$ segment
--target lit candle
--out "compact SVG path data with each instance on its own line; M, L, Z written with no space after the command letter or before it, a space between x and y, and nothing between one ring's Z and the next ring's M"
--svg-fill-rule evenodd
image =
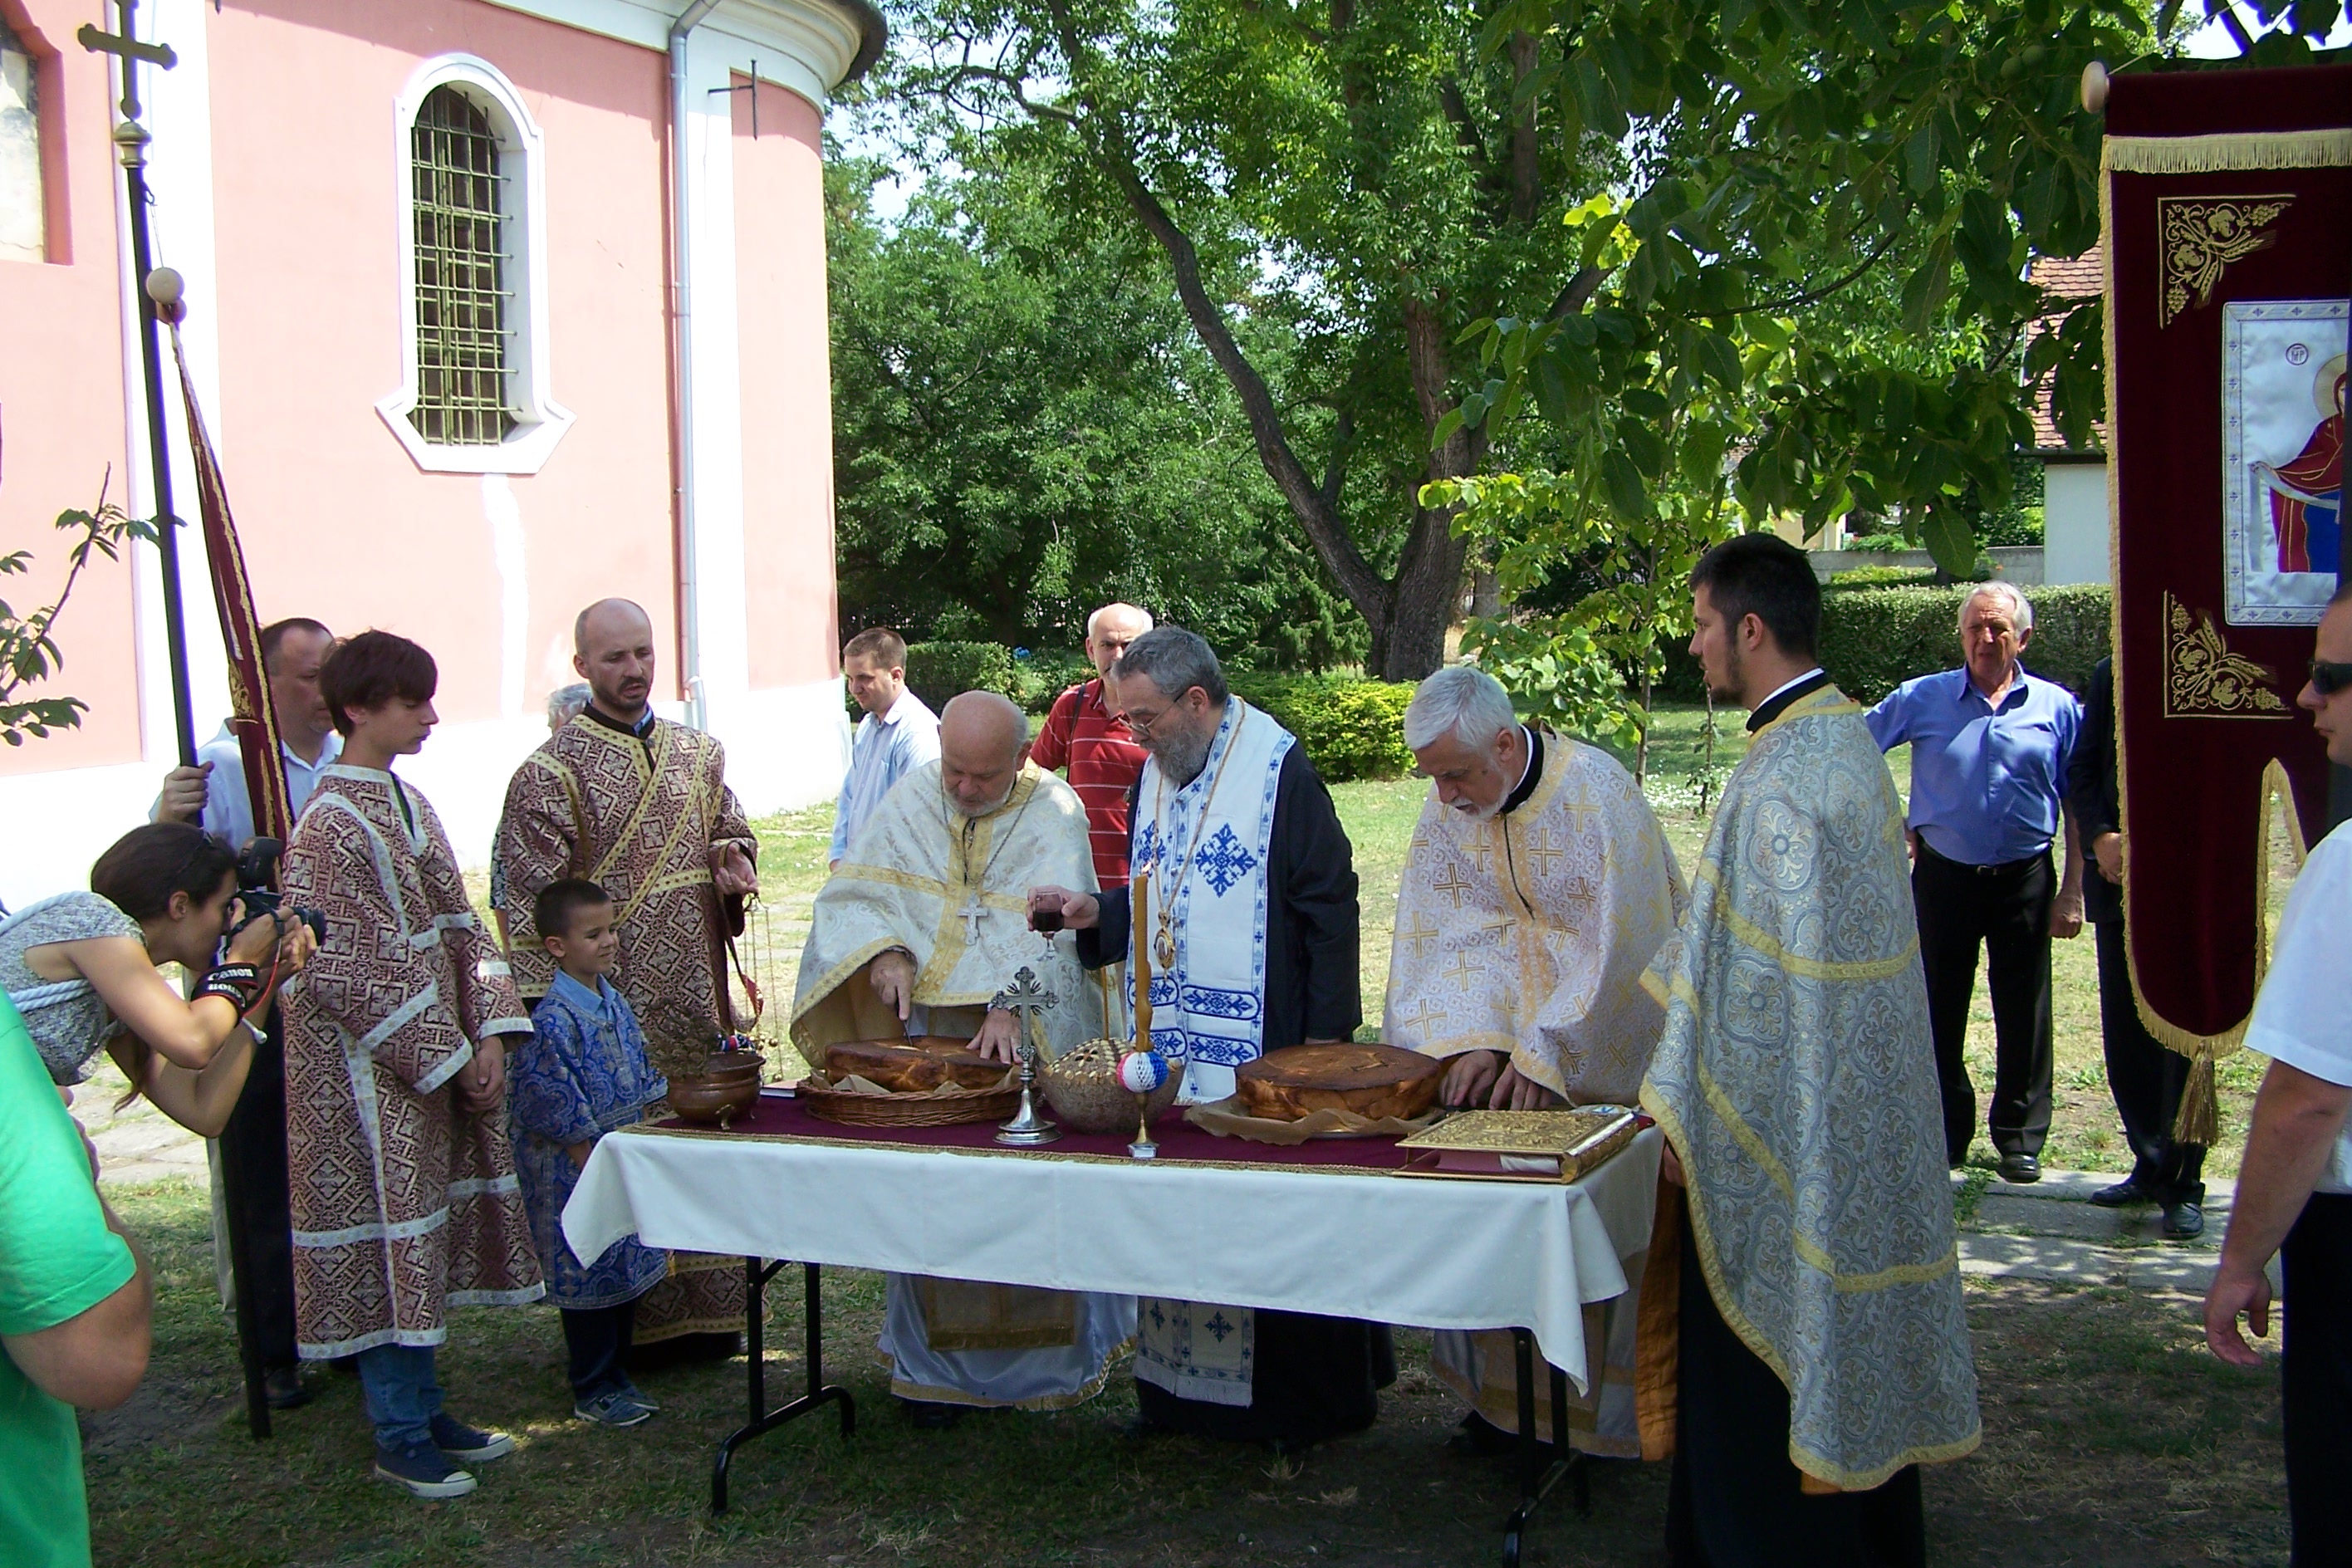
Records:
M1130 886L1132 951L1131 966L1135 989L1135 1047L1139 1049L1150 1049L1150 959L1146 932L1148 921L1150 870L1138 869Z

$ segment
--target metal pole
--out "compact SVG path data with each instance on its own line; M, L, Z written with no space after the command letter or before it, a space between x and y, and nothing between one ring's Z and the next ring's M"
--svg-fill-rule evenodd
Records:
M176 532L179 523L173 508L155 303L145 289L152 267L147 189L144 167L148 133L133 121L124 121L113 133L126 177L134 288L139 316L141 357L147 408L149 444L163 586L164 620L180 765L194 766L196 761ZM123 67L126 76L134 67L127 58Z

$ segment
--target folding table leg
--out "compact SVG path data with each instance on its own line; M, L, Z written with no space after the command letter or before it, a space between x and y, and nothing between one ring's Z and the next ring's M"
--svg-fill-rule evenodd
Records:
M821 1280L819 1266L804 1263L806 1387L803 1395L772 1410L767 1409L764 1382L764 1291L768 1283L786 1264L746 1258L746 1273L749 1422L721 1440L713 1466L711 1511L718 1514L727 1510L729 1468L736 1447L827 1403L838 1404L841 1435L845 1440L855 1435L854 1400L845 1388L823 1384Z
M1532 1331L1523 1328L1513 1330L1516 1367L1521 1486L1519 1505L1507 1521L1503 1551L1504 1568L1518 1568L1527 1528L1538 1508L1563 1477L1575 1477L1574 1493L1580 1513L1589 1509L1589 1486L1582 1455L1570 1447L1568 1439L1566 1373L1549 1366L1554 1458L1548 1467L1543 1459L1535 1415L1536 1356Z

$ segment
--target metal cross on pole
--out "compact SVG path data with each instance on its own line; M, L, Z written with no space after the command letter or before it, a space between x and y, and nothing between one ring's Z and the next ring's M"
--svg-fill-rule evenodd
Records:
M1055 993L1042 983L1033 968L1024 964L1015 972L1012 984L991 998L991 1008L1009 1010L1015 1014L1019 1034L1017 1053L1021 1067L1021 1098L1015 1118L1001 1126L995 1141L1006 1144L1033 1146L1051 1142L1061 1135L1055 1124L1037 1115L1032 1097L1037 1059L1038 1015L1058 1005Z
M145 393L158 548L162 571L166 636L180 764L192 767L196 761L180 579L180 569L165 421L156 302L149 292L152 254L145 164L149 134L138 122L141 112L137 70L142 62L169 70L178 63L175 52L166 44L140 42L135 36L136 0L116 0L121 32L110 35L87 23L76 34L86 50L113 55L121 60L122 123L112 133L126 178L133 276L138 290L141 360Z

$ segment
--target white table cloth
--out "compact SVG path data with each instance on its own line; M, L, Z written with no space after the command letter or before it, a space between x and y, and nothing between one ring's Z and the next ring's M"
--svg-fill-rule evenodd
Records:
M1572 1184L1421 1179L1301 1165L1238 1167L1055 1156L1054 1151L948 1150L824 1140L686 1135L633 1127L600 1140L562 1217L569 1244L590 1259L626 1234L667 1248L1075 1290L1152 1295L1434 1328L1528 1327L1546 1358L1584 1385L1583 1304L1619 1296L1628 1286L1620 1259L1648 1245L1662 1135L1651 1128L1585 1181Z

